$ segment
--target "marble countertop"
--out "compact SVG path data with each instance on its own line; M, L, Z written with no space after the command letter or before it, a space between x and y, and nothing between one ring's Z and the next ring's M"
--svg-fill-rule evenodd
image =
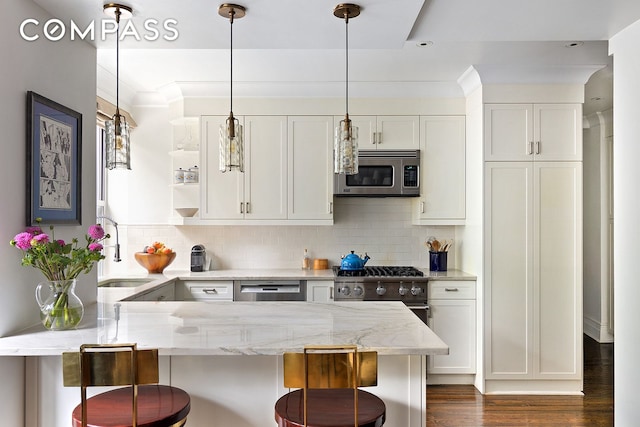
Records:
M119 317L117 321L113 303L103 303L87 307L85 317L76 331L48 331L39 325L12 336L0 338L0 356L28 356L59 355L65 351L77 351L82 343L123 343L136 342L140 348L158 348L160 355L280 355L287 351L300 351L305 344L355 344L364 349L376 350L381 355L425 355L448 354L448 346L401 302L315 303L303 302L123 302L119 303Z

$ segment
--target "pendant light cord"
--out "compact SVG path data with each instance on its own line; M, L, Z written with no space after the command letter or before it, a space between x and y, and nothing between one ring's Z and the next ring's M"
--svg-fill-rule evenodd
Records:
M345 101L346 104L345 109L346 114L348 115L348 98L349 100L348 82L349 72L348 74L349 64L349 59L348 48L349 44L348 39L348 22L349 24L348 10L345 10L345 35L346 33L345 40L346 47L345 50L345 65L346 63L345 72Z
M121 12L119 8L116 8L115 15L117 27L116 50L116 115L119 119L120 114L119 109L119 33L119 28Z
M232 114L233 108L233 25L235 10L231 9L229 13L230 17L230 111Z

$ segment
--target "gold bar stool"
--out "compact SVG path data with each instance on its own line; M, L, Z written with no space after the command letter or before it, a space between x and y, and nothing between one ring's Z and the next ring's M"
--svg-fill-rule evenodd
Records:
M358 388L377 385L377 353L373 351L359 352L356 346L305 346L303 353L284 353L284 386L288 388L298 388L281 397L275 404L275 419L279 427L381 427L385 421L386 410L384 402L376 396Z
M180 388L156 384L159 380L157 349L138 350L136 344L115 344L111 345L85 344L80 347L80 352L63 352L63 385L81 387L81 402L72 412L72 427L84 427L88 425L97 427L180 427L185 425L187 416L190 410L190 396ZM102 386L118 387L87 399L87 387Z

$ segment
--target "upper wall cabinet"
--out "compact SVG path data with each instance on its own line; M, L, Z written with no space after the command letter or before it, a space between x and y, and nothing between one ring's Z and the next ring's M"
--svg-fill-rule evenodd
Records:
M288 121L288 166L289 170L288 193L288 220L297 220L302 223L333 224L333 118L329 116L289 116Z
M421 192L420 197L414 200L413 217L413 223L417 225L457 225L464 224L466 215L465 210L465 120L464 116L426 116L420 118L421 160L420 180Z
M233 171L223 173L219 171L219 128L227 118L220 116L202 116L203 143L201 148L203 165L201 173L201 224L252 224L259 225L278 224L282 225L297 224L329 225L333 223L332 202L333 193L332 146L333 118L329 116L248 116L237 118L244 127L245 143L245 173Z
M262 220L287 219L287 136L287 118L282 116L253 116L238 119L244 127L245 139L245 173L234 171L222 173L219 169L219 126L225 122L226 117L206 116L202 118L204 141L202 152L203 165L202 172L201 218L219 220Z
M382 150L407 149L418 149L420 144L419 129L419 116L350 116L353 125L358 127L359 148L365 150L371 150L378 149ZM337 115L334 119L337 127L340 120L345 119Z
M582 161L582 104L486 104L485 109L485 161Z

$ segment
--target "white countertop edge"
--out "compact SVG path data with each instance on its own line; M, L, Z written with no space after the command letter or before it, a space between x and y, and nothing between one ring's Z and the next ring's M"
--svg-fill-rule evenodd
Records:
M119 338L114 340L116 323L112 316L112 304L97 304L86 307L85 318L78 329L66 331L47 331L40 324L12 336L0 338L0 356L58 356L65 351L78 351L80 344L91 343L136 342L140 348L157 348L162 356L201 356L280 355L288 351L300 351L305 344L358 344L361 348L378 351L379 355L448 355L448 346L400 302L315 303L301 302L270 303L260 302L122 302L118 332Z

